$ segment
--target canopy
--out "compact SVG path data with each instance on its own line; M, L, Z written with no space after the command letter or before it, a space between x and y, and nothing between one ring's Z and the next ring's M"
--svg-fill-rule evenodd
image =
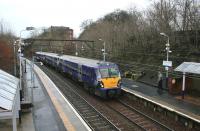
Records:
M13 131L15 131L17 130L16 123L16 119L19 115L18 112L20 109L20 103L19 86L19 79L9 74L4 71L0 70L0 119L12 119L13 121Z
M184 62L176 68L175 71L187 73L200 74L200 63L190 62Z

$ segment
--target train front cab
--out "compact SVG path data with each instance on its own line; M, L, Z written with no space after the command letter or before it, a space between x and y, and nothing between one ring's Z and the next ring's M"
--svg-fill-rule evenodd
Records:
M118 97L120 95L121 91L121 78L119 70L117 66L116 65L114 66L105 66L99 67L99 70L98 68L96 72L97 76L97 79L98 83L96 89L96 95L100 96L104 98L109 98Z

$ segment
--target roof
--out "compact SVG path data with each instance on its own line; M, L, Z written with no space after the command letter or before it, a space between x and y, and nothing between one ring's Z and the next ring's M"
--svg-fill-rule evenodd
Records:
M12 109L14 102L15 96L17 92L17 88L19 87L19 79L9 74L4 71L0 70L0 108L4 110L12 110Z
M183 72L187 73L200 74L200 63L190 62L184 62L176 68L175 71Z
M61 59L69 61L76 63L80 63L81 65L85 65L93 67L96 67L105 62L102 61L93 59L84 58L75 56L65 55L59 55L55 53L41 52L36 52L37 54L46 55L58 58L59 57ZM115 63L107 62L106 61L106 65L108 63L110 65Z
M85 64L89 66L95 67L99 65L97 64L101 62L102 61L91 59L78 57L74 56L64 55L60 57L64 60L71 61L75 63L79 63L83 65Z

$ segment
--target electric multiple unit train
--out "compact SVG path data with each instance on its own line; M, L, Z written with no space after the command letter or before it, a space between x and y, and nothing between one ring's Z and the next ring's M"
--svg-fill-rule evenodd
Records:
M121 78L120 73L118 67L115 63L101 61L97 60L89 59L78 57L66 55L59 55L55 53L41 52L36 52L36 56L37 60L41 61L45 64L47 64L57 69L62 72L67 74L74 79L75 79L80 82L83 83L84 87L91 93L104 98L115 97L119 96L121 92Z

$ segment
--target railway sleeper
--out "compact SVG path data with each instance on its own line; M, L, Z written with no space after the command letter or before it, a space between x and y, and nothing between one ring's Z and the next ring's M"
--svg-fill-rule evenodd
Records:
M96 113L94 114L95 113L91 114L87 113L82 113L80 112L83 117L85 118L91 115L92 116L96 115Z
M81 110L80 112L84 113L88 113L92 111L90 110Z
M148 123L144 125L143 124L143 128L147 129L148 130L156 127L153 125L154 124ZM156 129L157 129L158 128L156 128Z
M98 115L93 115L95 116L91 116L85 117L86 119L91 118L95 118L100 116Z
M91 122L95 122L93 123L98 122L103 120L100 118L96 118L91 120L89 121Z
M90 110L90 108L88 107L78 107L79 109L84 110Z
M97 128L102 127L107 125L109 125L103 122L93 122L94 126L95 125L99 127Z
M132 112L128 112L130 113L122 113L126 116L129 116L130 117L136 114Z
M135 119L141 118L141 116L137 116L131 115L125 114L127 115L123 115L128 117L126 118L132 119L130 120Z
M89 111L79 110L80 113L84 115L85 114L89 114L91 112Z
M160 129L155 125L150 123L138 123L138 125L139 125L145 129L150 130L154 129L158 130L162 130Z
M86 105L81 105L77 103L74 103L74 105L75 105L79 108L84 108L89 106Z
M85 105L81 105L80 107L80 105L77 107L82 109L83 108L89 108L89 107Z
M88 116L92 116L98 114L95 112L88 112L90 113L85 113L82 115Z
M86 102L85 102L79 98L79 100L77 100L77 96L74 96L76 97L72 100L75 100L77 104L81 105L85 105Z
M81 104L83 105L77 104L77 107L82 108L87 108L85 107L90 108L88 105Z
M130 111L123 111L125 112L120 112L127 115L134 114Z
M146 124L148 124L152 122L146 121L145 120L143 121L138 122L139 125L144 126ZM154 124L152 124L152 125L153 125Z
M147 130L152 131L161 131L164 130L153 125L150 126L150 125L147 127L143 127Z
M106 128L102 127L99 127L100 130L107 131L115 131L117 130L110 127L104 127Z
M145 121L144 118L138 117L140 118L134 119L134 122L138 123L142 121Z
M152 127L152 128L148 130L153 131L159 131L161 130L155 127Z
M77 98L73 98L73 100L72 100L76 104L81 106L87 105L85 103L83 103L83 101L78 101L76 100ZM75 100L76 100L76 101Z
M127 109L124 109L124 107L115 107L120 110L118 111L120 112L124 112L124 113L128 111Z
M90 108L91 110L91 107L86 104L82 104L81 106L81 104L77 104L77 107L82 108Z
M110 128L110 125L107 125L99 127L99 129L103 129Z
M95 118L89 120L92 122L98 121L102 120L102 119L98 117L93 117Z
M130 119L135 121L136 120L142 117L138 115L134 115L136 116L130 116Z

